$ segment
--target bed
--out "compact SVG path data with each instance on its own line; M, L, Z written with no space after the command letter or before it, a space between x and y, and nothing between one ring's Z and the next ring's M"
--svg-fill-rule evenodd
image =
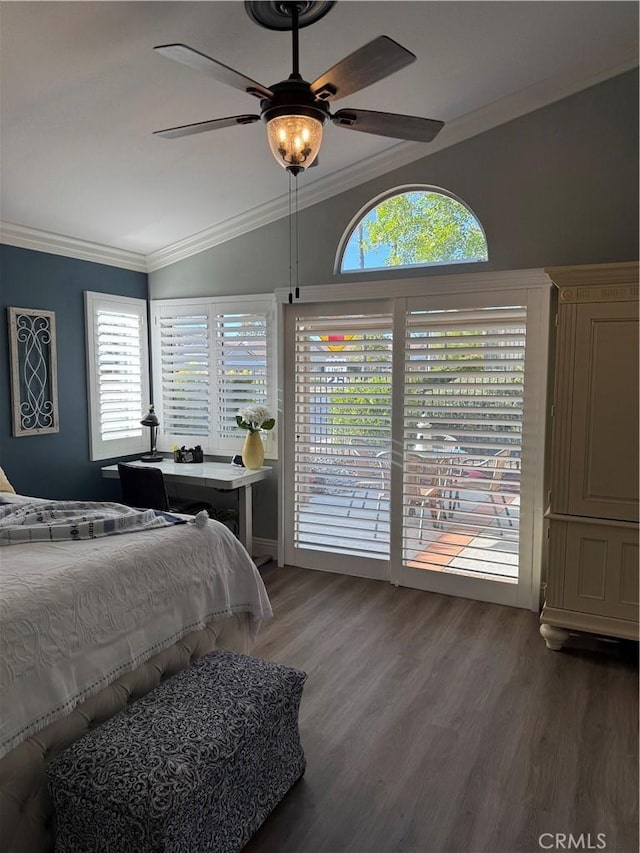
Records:
M191 522L79 541L28 542L0 548L0 846L1 853L51 853L55 840L55 826L45 778L46 762L85 733L199 657L219 646L248 653L263 621L273 614L259 573L246 551L224 525L205 518L200 526ZM37 499L1 493L0 504L23 509Z

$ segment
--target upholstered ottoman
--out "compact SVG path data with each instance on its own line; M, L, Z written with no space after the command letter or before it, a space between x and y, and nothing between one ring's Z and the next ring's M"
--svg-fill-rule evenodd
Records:
M223 853L240 850L306 768L299 736L298 711L306 674L289 667L228 651L217 651L203 657L82 738L54 760L47 771L57 820L56 853Z

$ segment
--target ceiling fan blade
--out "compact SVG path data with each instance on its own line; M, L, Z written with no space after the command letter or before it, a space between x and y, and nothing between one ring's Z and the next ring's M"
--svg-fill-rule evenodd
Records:
M236 116L223 118L206 121L155 131L153 135L160 136L164 138L175 138L223 128L235 125L249 124L260 120L260 115L240 115Z
M342 109L333 115L332 120L337 126L361 132L402 139L421 142L431 142L443 127L445 122L432 119L375 111L352 109Z
M202 72L221 82L242 90L259 98L273 98L273 92L268 88L235 70L213 59L198 51L183 44L160 45L153 48L161 55Z
M414 61L416 56L389 37L383 35L366 44L343 59L315 80L311 85L311 89L316 98L325 101L332 101L346 96L362 89L392 74Z

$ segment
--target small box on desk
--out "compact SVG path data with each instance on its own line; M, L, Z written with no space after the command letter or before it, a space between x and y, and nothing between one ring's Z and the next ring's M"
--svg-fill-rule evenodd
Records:
M189 449L184 446L180 448L174 448L173 453L173 458L175 463L202 463L204 460L204 455L201 446L198 445Z

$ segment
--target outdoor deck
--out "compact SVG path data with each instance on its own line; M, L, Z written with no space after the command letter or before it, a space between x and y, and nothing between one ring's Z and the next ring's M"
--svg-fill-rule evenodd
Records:
M516 579L518 574L519 512L519 495L515 493L507 498L507 504L493 503L485 491L464 488L459 491L460 506L465 509L449 515L443 528L426 510L421 524L420 512L405 506L403 542L403 565L424 570L470 573L474 575ZM314 494L297 514L297 543L300 547L347 554L366 554L372 558L389 559L389 501L367 488L355 489L351 495Z

